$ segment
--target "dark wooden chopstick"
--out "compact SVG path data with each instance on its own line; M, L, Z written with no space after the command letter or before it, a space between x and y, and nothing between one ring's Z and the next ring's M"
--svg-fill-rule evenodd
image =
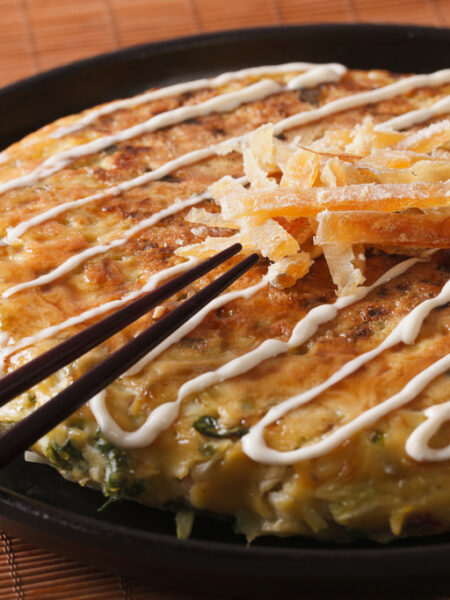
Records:
M137 362L212 300L252 266L258 262L259 256L253 253L221 276L129 342L65 389L4 433L0 438L0 468L5 465L65 419Z
M242 248L241 244L235 244L197 265L124 307L68 339L0 379L0 407L15 397L24 392L56 371L74 360L136 320L152 308L228 259L239 252Z

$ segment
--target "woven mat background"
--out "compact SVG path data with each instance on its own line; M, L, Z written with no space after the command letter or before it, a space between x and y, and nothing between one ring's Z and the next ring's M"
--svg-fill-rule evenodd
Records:
M444 26L450 26L450 0L228 0L224 2L217 0L0 0L0 87L14 81L52 67L89 56L140 43L209 31L285 23L342 22L377 22L410 23ZM53 555L0 532L0 600L200 600L199 596L165 589L159 585L124 578Z
M450 0L228 0L224 2L217 0L0 0L0 86L63 63L139 43L209 31L285 23L342 22L365 22L376 21L425 24L441 26L450 24Z

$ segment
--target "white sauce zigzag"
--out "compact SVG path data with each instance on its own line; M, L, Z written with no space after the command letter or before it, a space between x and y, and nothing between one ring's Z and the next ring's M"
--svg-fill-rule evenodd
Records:
M155 348L127 371L126 375L132 376L138 373L150 362L170 346L180 340L202 322L209 312L217 309L228 303L240 298L249 298L269 284L269 279L264 277L260 282L249 287L224 294L216 298L209 303L201 310Z
M65 329L79 324L108 312L115 310L139 297L145 293L152 291L160 282L175 276L195 266L199 261L192 257L191 259L160 271L151 275L145 284L140 289L130 292L118 299L110 301L93 308L89 309L58 324L50 326L41 330L37 333L23 338L14 344L6 345L9 338L5 332L2 332L2 336L0 340L0 362L14 353L38 342L51 337L57 334Z
M171 425L177 417L181 400L162 404L151 412L146 421L140 428L132 432L127 432L121 429L112 418L107 409L105 401L106 392L104 390L90 400L89 405L102 431L108 439L121 448L138 448L147 446L152 443L161 432ZM269 283L264 277L259 283L244 289L226 293L216 298L190 319L186 323L167 338L126 373L126 375L133 375L138 372L149 362L173 344L177 342L201 323L205 316L211 311L239 298L249 298Z
M445 422L450 421L450 401L439 405L432 406L425 410L424 413L426 420L414 430L408 439L406 445L406 451L412 458L418 461L435 461L450 460L450 444L445 447L439 448L430 448L429 441ZM450 369L450 355L448 355L417 376L415 379L422 376L425 380L425 386L428 382L427 371L432 369L441 372L441 362L443 367L442 372ZM411 385L412 391L414 394L416 384L413 379L407 386Z
M57 216L68 210L114 195L159 179L179 168L231 150L249 134L245 135L229 139L219 144L187 153L165 164L153 171L124 182L102 192L57 206L33 217L9 230L1 242L9 244L14 242L30 228ZM386 99L424 85L438 85L450 80L450 69L427 75L416 75L368 92L359 93L333 101L317 109L289 117L275 124L274 133L278 135L287 129L308 123L343 110ZM53 281L78 266L86 259L108 251L111 248L126 242L131 236L124 235L125 242L113 241L108 244L101 244L94 246L71 258L54 270L33 280L19 284L3 292L3 296L7 297L21 290ZM345 72L345 68L337 64L319 66L290 80L286 87L293 89L310 86L341 76ZM414 122L430 118L430 111L436 110L438 115L443 113L442 99L432 107L419 111L414 111ZM400 128L405 126L403 121L395 123L395 119L387 122L390 128ZM445 97L446 106L450 105L449 99ZM231 102L237 102L236 97ZM169 113L162 113L159 117ZM211 100L217 100L220 96Z
M0 184L0 193L35 183L63 168L73 160L102 150L115 143L210 112L234 110L239 105L261 99L280 91L314 86L327 81L337 81L347 70L341 65L312 65L308 63L292 63L273 67L260 67L172 86L109 104L89 112L70 126L60 128L52 135L61 137L83 128L105 114L153 100L207 87L219 87L234 79L263 74L288 72L300 68L307 72L292 78L285 87L271 80L260 81L235 92L221 94L200 104L167 111L114 135L104 137L49 157L31 173ZM317 443L289 452L279 452L268 447L264 440L264 428L298 406L305 404L385 350L399 343L414 343L423 322L432 309L450 301L450 282L446 283L439 295L418 305L379 346L347 363L325 382L272 408L266 415L243 439L243 449L252 459L271 464L286 464L318 456L333 449L358 430L366 427L392 410L409 402L436 377L450 368L450 355L445 356L412 379L399 393L362 414ZM361 299L376 286L403 272L420 259L409 259L391 269L370 287L360 288L354 295L338 299L334 304L318 306L298 323L287 344L275 339L265 341L254 351L185 383L180 389L176 401L164 404L153 411L144 425L135 432L125 432L119 428L107 411L104 391L92 399L90 405L100 426L115 444L122 447L140 447L148 445L175 420L182 400L192 393L249 370L261 362L299 345L314 335L319 325L333 319L339 310ZM374 102L379 102L424 86L435 86L450 82L450 68L428 75L414 75L377 89L337 99L319 108L284 119L273 126L275 135L339 112ZM163 177L176 169L224 152L230 151L245 138L246 134L217 145L187 153L148 173L98 193L50 209L9 230L2 243L12 243L30 228L66 211ZM151 216L129 230L120 238L94 246L72 257L48 274L10 288L2 294L5 298L31 286L47 283L68 272L88 258L124 244L134 235L163 218L199 202L206 197L206 193L193 196ZM113 309L154 288L158 282L190 267L195 261L191 260L154 274L144 287L116 300L90 310L21 340L16 344L3 346L0 355L3 359L20 349L53 335L66 328ZM431 449L427 443L441 424L450 418L450 402L427 409L424 414L427 418L410 436L406 449L415 460L446 460L450 458L450 448ZM234 299L251 296L268 284L264 277L258 284L218 297L127 372L127 376L137 373L150 361L197 326L210 311ZM446 97L427 108L412 111L379 124L378 128L403 129L437 116L450 112L450 97Z
M243 103L262 99L268 96L281 91L282 87L274 81L267 80L255 83L248 87L238 91L219 95L197 105L185 106L158 114L142 124L135 125L116 134L111 134L57 153L47 158L36 169L25 175L10 180L0 184L0 194L11 190L33 185L63 169L73 161L80 158L97 153L116 143L125 141L156 130L176 124L192 118L206 115L216 111L229 111L233 110Z
M209 88L217 88L226 85L234 80L240 80L251 77L258 77L264 75L273 75L301 71L308 71L322 65L304 62L294 62L280 65L272 65L247 68L233 72L227 72L213 78L203 78L196 80L178 83L132 97L112 102L88 112L71 125L60 127L50 135L54 138L61 138L85 127L96 121L99 117L113 113L119 110L131 108L160 99L179 96L186 93Z
M7 234L0 242L4 244L12 244L22 236L27 230L48 220L54 218L67 211L81 207L89 203L106 198L110 196L115 196L134 188L139 187L162 178L176 170L200 161L210 157L221 151L223 144L218 145L193 151L185 154L164 164L160 167L150 172L118 184L101 192L85 197L58 205L23 222L8 230Z
M235 110L240 105L265 99L269 96L283 91L288 88L272 80L262 80L236 91L221 94L198 104L179 107L156 115L144 122L133 126L114 134L108 135L57 153L44 160L36 169L25 175L0 183L0 194L10 190L32 185L58 172L77 159L97 153L117 143L123 142L185 121L189 119L205 116L215 112L227 112ZM299 87L303 86L303 80L309 85L338 80L345 71L345 67L336 64L320 66L295 78L295 86ZM297 89L292 85L291 89Z
M429 107L411 111L383 122L375 127L377 129L384 129L399 130L406 129L423 122L438 116L442 116L450 112L450 95L437 101Z
M412 380L397 394L365 412L321 440L310 445L292 451L282 452L269 448L264 439L264 429L291 411L309 402L325 391L351 374L386 350L400 343L412 344L418 335L424 320L434 308L444 305L450 301L450 281L448 281L436 297L422 302L405 317L400 322L379 346L351 360L320 385L295 396L270 409L263 419L253 427L242 440L244 452L253 460L267 464L284 465L320 456L331 451L356 432L369 426L393 410L409 402L436 377L450 368L450 354L444 357L422 372Z
M355 294L337 299L335 303L316 307L297 323L288 342L272 339L264 341L256 349L228 362L214 371L207 372L183 384L179 390L176 401L164 405L167 409L161 406L152 412L145 424L139 429L139 433L135 436L128 434L121 438L117 425L110 426L113 421L106 409L104 392L97 396L91 405L94 409L95 416L102 430L104 425L109 424L103 431L107 438L113 432L109 440L121 447L142 447L150 443L177 418L179 409L184 399L194 393L199 393L207 388L240 375L249 371L266 360L277 356L303 344L317 332L319 326L334 319L339 311L359 301L365 297L377 287L399 276L422 260L413 258L404 261L390 269L370 286L360 287ZM158 347L133 367L127 374L134 375L164 350L180 338L172 340L162 348ZM204 310L206 315L212 308L208 304Z
M52 271L35 279L18 284L9 288L2 293L2 297L7 298L25 289L39 285L45 285L66 274L81 264L86 260L92 257L123 245L127 243L133 236L155 224L159 221L184 209L196 205L209 195L205 194L195 195L183 201L177 202L143 220L136 225L127 230L123 236L115 239L107 243L92 246L81 252L76 254L68 259Z
M414 75L400 80L394 83L370 91L358 93L332 101L317 109L289 117L274 125L274 136L287 129L294 128L348 109L359 107L371 103L375 103L390 99L398 95L407 93L415 89L426 86L438 86L450 82L450 69L446 69L427 75ZM314 114L313 118L310 117Z
M363 92L335 100L319 108L286 118L276 124L274 134L278 135L286 130L303 125L333 114L370 103L388 99L416 88L427 85L436 86L450 81L450 68L427 75L414 75L383 87L367 92ZM219 153L227 142L238 142L240 138L234 138L224 143L194 151L161 166L154 173L159 169L164 170L166 174L154 177L158 180L177 168L199 161ZM151 172L89 197L75 201L83 204L67 203L67 210L74 208L141 185L154 180ZM321 65L314 73L308 72L293 78L296 87L317 85L339 75L339 67L346 69L340 65ZM30 185L35 181L31 173L0 185L0 193L13 189L4 186L22 187L26 185ZM62 161L66 160L65 154L95 143L102 143L107 138L101 138L88 143L50 157L53 162L58 162L57 157L63 155ZM434 111L432 107L419 111L413 111L415 124L427 120L430 113L425 111ZM16 239L29 228L22 225L20 229L14 228L6 237L4 241L10 243ZM444 98L435 105L438 114L444 114L444 105L446 112L448 104ZM394 118L386 122L391 129L396 128L400 129L406 126L402 121L397 125ZM48 215L44 221L64 212L63 205L57 208L59 212L47 211ZM43 222L37 215L36 220L30 219L30 227ZM106 147L120 140L115 136L107 136L110 140ZM45 167L45 161L35 172ZM136 126L144 127L146 123ZM182 161L179 167L177 161ZM159 117L169 113L162 113Z

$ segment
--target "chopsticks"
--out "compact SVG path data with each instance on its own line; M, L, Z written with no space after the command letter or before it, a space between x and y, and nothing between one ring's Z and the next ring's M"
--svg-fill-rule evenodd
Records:
M137 362L230 285L259 260L258 254L252 254L137 336L55 396L0 436L0 468L5 465L65 419ZM67 340L0 380L0 396L2 404L24 391L50 374L81 355L138 318L148 310L160 302L241 250L241 244L236 244L207 260L99 322ZM24 373L24 384L20 373Z
M149 310L185 287L192 282L239 252L243 247L239 244L235 244L218 254L204 261L126 306L73 336L14 371L0 379L0 407L15 397L24 392L56 371L74 360L137 319Z

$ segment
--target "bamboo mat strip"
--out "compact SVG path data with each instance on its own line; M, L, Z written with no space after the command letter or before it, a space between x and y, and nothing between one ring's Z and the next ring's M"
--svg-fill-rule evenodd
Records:
M19 79L64 63L135 44L190 34L243 27L287 23L341 22L406 22L441 26L450 24L450 0L231 0L224 2L211 0L0 0L0 45L1 49L0 72L0 87Z
M135 44L209 31L278 24L329 22L373 22L412 23L442 26L450 26L450 0L229 0L222 2L215 0L0 0L0 87L22 78L64 63ZM201 596L165 589L158 585L121 577L53 555L0 532L0 600L200 600Z

